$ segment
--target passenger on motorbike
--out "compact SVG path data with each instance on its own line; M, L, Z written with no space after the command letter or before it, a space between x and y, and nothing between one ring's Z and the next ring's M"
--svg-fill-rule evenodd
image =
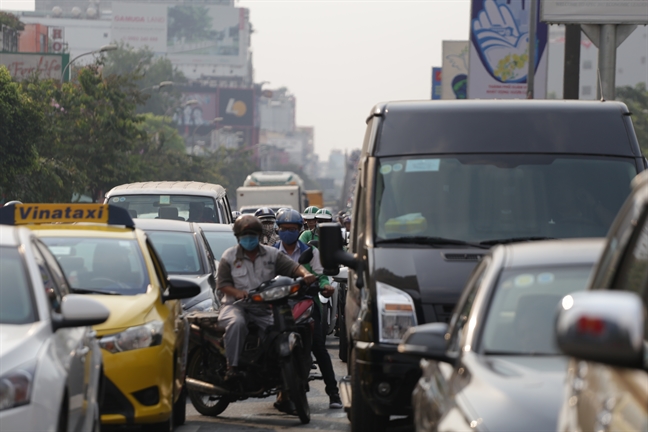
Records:
M302 214L304 222L305 220L306 229L309 230L315 229L316 226L315 215L320 209L318 207L314 206L310 206L305 209L303 214Z
M281 241L274 245L281 253L298 263L300 256L308 254L307 263L303 264L306 269L317 276L322 295L328 298L334 293L334 289L330 284L329 277L323 274L323 269L319 257L319 251L315 248L309 246L298 240L299 230L303 223L302 217L296 210L288 209L277 214L276 222ZM330 401L329 407L333 409L342 408L337 383L330 356L325 346L326 338L321 318L322 306L319 300L319 296L314 296L316 307L313 314L314 320L314 331L312 343L312 351L317 361L325 383L325 389ZM282 411L286 410L284 401L278 401L275 407Z
M247 321L255 322L263 332L273 321L273 315L267 306L237 301L247 298L249 290L278 275L293 277L302 277L307 284L315 283L318 279L302 266L280 253L278 249L260 244L259 240L263 232L262 223L254 215L242 215L234 222L233 231L239 244L228 249L223 253L217 273L217 289L224 293L223 304L219 316L219 324L225 328L224 343L228 366L226 379L231 380L240 376L237 367L247 333Z
M321 209L316 212L315 217L315 227L312 229L303 232L299 238L299 240L306 244L312 241L319 242L319 229L318 227L319 223L331 222L333 218L331 211L327 209Z
M272 246L279 241L279 237L276 232L275 219L276 221L275 213L272 209L267 207L264 207L257 210L254 215L261 221L263 228L263 233L260 242L264 245L268 246Z

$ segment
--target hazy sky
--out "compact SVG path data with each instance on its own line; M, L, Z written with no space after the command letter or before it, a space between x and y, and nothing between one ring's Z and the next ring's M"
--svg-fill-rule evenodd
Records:
M251 38L256 82L269 81L263 88L287 87L297 97L297 125L315 127L315 149L321 158L328 158L329 150L360 148L364 134L365 120L372 106L380 101L397 100L429 99L431 87L431 66L441 66L441 40L466 40L469 36L470 0L372 1L297 0L293 1L265 0L240 0L236 6L249 8L251 22L255 31Z

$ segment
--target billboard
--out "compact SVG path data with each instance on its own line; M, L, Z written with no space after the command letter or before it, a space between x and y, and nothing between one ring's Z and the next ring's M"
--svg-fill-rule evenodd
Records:
M0 0L0 11L22 11L26 12L28 11L32 12L35 11L35 0Z
M470 48L468 82L468 98L492 98L507 99L526 98L527 89L529 22L531 1L487 0L472 0L471 15ZM537 98L544 98L546 94L548 55L547 51L548 39L548 25L538 21L536 36L536 63L534 92Z
M4 53L0 52L0 65L6 66L12 78L19 81L30 77L35 74L41 79L50 79L61 80L63 70L69 60L69 54L51 54L29 53Z
M600 24L648 24L648 0L576 1L554 0L542 0L541 15L541 20L549 23Z
M442 73L443 77L442 90L442 99L446 100L457 99L467 99L467 84L469 52L469 41L442 41Z
M204 135L219 126L214 120L217 116L217 95L215 91L207 92L200 92L182 91L182 101L181 105L174 114L173 118L180 132L184 136L193 135L191 134Z
M250 127L254 126L254 93L252 89L220 88L218 94L218 117L224 118L220 124L231 126L245 126Z
M248 9L225 6L177 4L134 3L113 2L112 36L117 41L122 41L136 48L148 47L158 54L165 54L175 64L233 65L240 66L247 64L249 34Z
M441 99L442 73L442 68L438 67L432 67L432 85L431 100L437 100Z

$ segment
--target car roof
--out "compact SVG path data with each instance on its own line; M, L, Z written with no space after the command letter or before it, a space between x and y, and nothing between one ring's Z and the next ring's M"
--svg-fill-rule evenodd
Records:
M18 246L19 242L18 231L21 228L10 226L0 225L0 246Z
M136 218L134 221L137 228L147 231L150 230L165 231L188 232L194 232L195 230L192 222L164 219L140 219Z
M91 237L106 238L129 239L135 239L137 236L137 230L126 228L86 223L81 223L77 224L54 224L32 225L25 225L39 236L46 237Z
M602 251L605 241L603 238L598 238L584 239L581 238L577 239L573 239L538 241L502 245L496 246L493 250L493 255L500 253L505 254L504 268L510 269L528 267L579 264L594 264L598 259Z
M232 225L230 224L207 223L199 223L197 224L203 231L208 232L232 232Z
M226 195L226 191L221 185L201 182L185 181L172 182L168 181L161 181L159 182L138 182L116 186L107 193L106 197L119 194L122 195L148 194L158 194L195 195L203 195L207 192L215 194L219 197Z

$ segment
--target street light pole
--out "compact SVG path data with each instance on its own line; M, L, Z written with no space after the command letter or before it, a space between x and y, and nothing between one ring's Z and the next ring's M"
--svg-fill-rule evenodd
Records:
M93 54L100 53L117 50L118 49L118 45L105 45L100 48L100 49L85 53L79 55L74 58L70 61L68 63L62 72L61 78L62 82L65 77L65 73L72 63L81 57ZM68 77L68 82L70 78L71 77Z

